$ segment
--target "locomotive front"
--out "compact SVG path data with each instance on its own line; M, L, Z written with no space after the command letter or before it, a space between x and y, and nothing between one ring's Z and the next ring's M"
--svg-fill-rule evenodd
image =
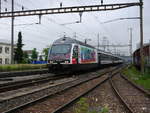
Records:
M68 38L64 37L65 38L61 38L55 41L52 46L50 50L49 49L48 61L48 65L49 71L56 71L54 72L59 71L65 69L67 69L70 65L72 61L71 60L72 43L70 43L70 40Z
M63 64L70 64L70 60L71 52L72 45L70 44L56 44L52 45L52 46L49 52L49 57L48 61L49 65L48 63L49 70L59 70L65 67L62 67Z

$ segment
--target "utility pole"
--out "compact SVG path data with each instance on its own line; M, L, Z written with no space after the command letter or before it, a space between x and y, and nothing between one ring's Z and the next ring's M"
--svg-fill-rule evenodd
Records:
M13 15L14 9L14 0L12 0L12 7L11 12L12 10L12 15L11 28L11 64L14 64L14 13Z
M1 4L2 6L1 0L0 1L0 17L1 15Z
M108 43L107 37L103 37L102 44L104 52L107 46L107 41Z
M99 39L99 32L97 36L98 40L98 46L97 44L98 50L100 46Z
M81 23L82 21L82 16L83 12L79 12L80 20L79 22Z
M87 41L91 41L91 39L87 38L85 38L85 44L87 44Z
M133 61L132 56L132 30L134 29L130 28L129 29L130 35L130 39L129 44L130 48L129 50L130 52L131 62L132 64L132 59Z
M140 52L141 62L140 64L141 66L140 65L141 69L142 74L144 74L144 62L143 49L143 2L144 1L140 0Z

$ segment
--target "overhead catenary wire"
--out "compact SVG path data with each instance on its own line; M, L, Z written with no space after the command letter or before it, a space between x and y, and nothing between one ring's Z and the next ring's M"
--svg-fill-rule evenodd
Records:
M29 25L33 25L34 23L29 24L31 23L28 24ZM22 24L23 26L28 25L26 24ZM22 5L20 5L17 3L20 7ZM46 27L45 30L47 30ZM35 22L35 24L36 24L36 23ZM18 25L17 24L17 26L18 26Z
M61 25L52 19L49 19L50 21L56 24L57 24L62 27L69 29L71 32L72 30L72 33L76 32L78 34L81 36L82 35L77 32L71 29L72 28L65 27ZM30 2L33 6L33 2L30 0ZM45 17L48 18L50 17ZM35 7L35 4L34 5ZM83 35L82 36L83 38ZM84 35L84 37L85 37L85 36Z

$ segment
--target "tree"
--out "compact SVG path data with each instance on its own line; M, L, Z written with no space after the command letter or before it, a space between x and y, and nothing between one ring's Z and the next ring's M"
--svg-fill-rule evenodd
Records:
M24 64L25 63L29 63L30 61L29 56L27 52L24 52L23 57Z
M39 61L43 61L42 55L39 56Z
M22 63L23 61L23 52L22 48L24 44L22 44L22 33L20 32L18 33L18 37L17 48L15 49L15 53L14 60L18 63Z
M43 49L42 53L43 53L45 57L45 61L47 61L49 49L51 48L51 45L48 45L47 47Z
M29 58L29 56L27 52L24 52L24 58L27 59Z
M45 57L45 61L47 61L48 54L49 48L44 48L42 52L43 52Z
M32 56L31 54L32 61L36 61L38 57L38 52L37 52L35 47L32 51Z

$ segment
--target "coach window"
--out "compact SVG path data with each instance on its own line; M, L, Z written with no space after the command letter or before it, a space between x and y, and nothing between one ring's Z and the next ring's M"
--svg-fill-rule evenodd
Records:
M0 55L2 52L2 47L0 47Z
M2 58L0 58L0 64L2 64Z
M5 47L5 53L9 54L9 47Z

